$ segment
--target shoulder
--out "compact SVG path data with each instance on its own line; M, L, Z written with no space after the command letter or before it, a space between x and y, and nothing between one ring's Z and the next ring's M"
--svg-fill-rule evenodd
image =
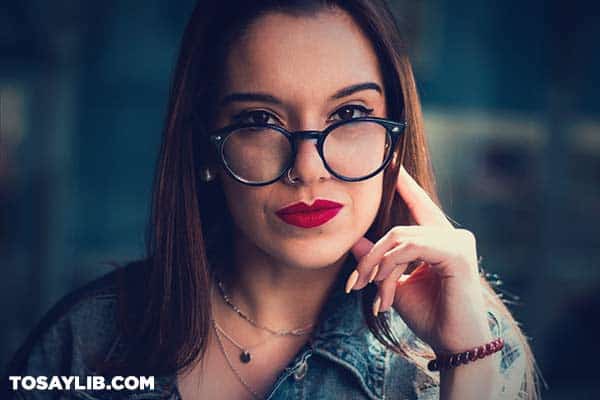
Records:
M136 275L142 266L138 261L113 270L62 297L42 318L14 355L7 368L7 375L82 375L91 369L90 365L109 353L117 339L117 300L119 284L132 275Z

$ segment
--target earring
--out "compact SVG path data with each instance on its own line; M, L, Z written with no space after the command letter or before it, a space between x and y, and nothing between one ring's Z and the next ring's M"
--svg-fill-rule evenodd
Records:
M215 174L211 168L209 167L202 167L200 170L200 175L199 179L203 182L207 183L212 181L216 178Z

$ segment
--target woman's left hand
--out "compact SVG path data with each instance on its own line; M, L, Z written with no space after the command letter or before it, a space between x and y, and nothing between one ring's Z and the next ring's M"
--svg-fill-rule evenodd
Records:
M461 352L484 343L492 339L488 325L482 285L479 277L475 236L470 231L454 228L440 209L401 165L396 188L418 225L394 226L376 244L363 237L350 249L358 262L356 269L348 279L347 290L351 287L356 290L364 288L372 277L378 287L378 294L373 305L375 314L379 311L388 311L392 305L409 327L419 338L431 346L436 353L450 353ZM405 279L400 279L410 263L415 260L424 261ZM376 311L379 296L381 303ZM350 287L357 274L356 283Z

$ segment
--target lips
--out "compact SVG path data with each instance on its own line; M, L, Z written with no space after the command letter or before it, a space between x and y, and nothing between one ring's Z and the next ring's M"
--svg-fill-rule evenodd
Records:
M304 228L309 228L319 226L325 223L336 216L343 206L342 204L328 200L318 199L310 206L303 202L299 202L283 208L277 211L276 215L285 222L292 225Z

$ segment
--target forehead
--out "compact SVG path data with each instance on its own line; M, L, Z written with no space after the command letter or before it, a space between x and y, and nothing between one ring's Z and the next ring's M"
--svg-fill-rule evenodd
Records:
M260 17L250 25L243 35L231 48L226 61L225 91L251 90L273 92L279 96L302 98L308 96L331 94L345 86L370 81L382 84L378 60L370 42L359 27L346 12L337 9L320 11L314 14L298 16L280 13L270 13Z

